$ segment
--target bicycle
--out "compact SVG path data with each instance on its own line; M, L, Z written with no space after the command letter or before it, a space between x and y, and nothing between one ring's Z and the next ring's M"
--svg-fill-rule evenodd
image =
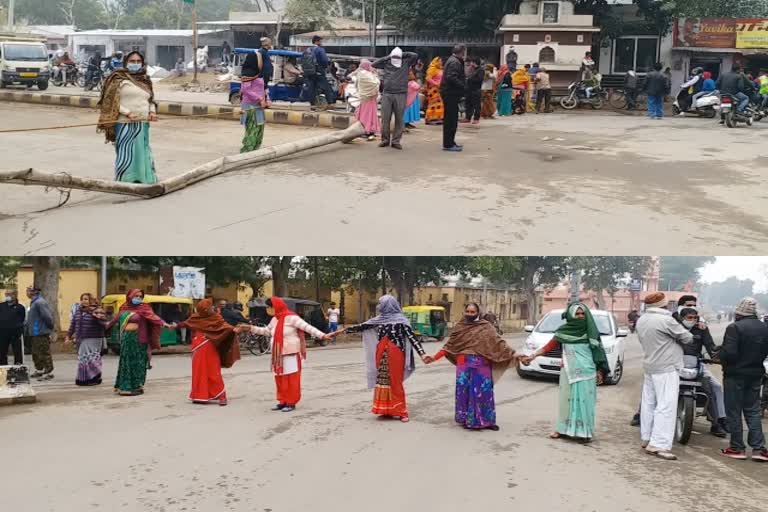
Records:
M624 89L613 89L608 94L608 101L612 108L619 110L627 110L628 102ZM639 92L636 96L635 101L635 110L647 110L647 94Z
M265 336L249 333L242 333L240 341L241 345L248 349L251 354L258 356L271 352L271 344L269 338ZM267 327L264 325L258 325L261 327Z

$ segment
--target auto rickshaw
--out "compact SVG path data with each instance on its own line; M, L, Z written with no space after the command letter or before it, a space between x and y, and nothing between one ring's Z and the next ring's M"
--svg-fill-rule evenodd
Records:
M303 53L294 51L273 49L267 51L270 57L273 65L273 74L268 85L269 96L272 101L286 101L291 103L301 101L302 83L288 84L284 82L283 68L288 58L292 58L301 59ZM239 48L234 48L234 76L230 84L229 98L230 102L234 107L240 105L240 91L241 85L240 78L242 69L242 65L246 56L257 52L257 49Z
M410 322L415 334L422 339L434 339L439 342L445 338L447 326L445 308L440 306L408 306L403 308L404 313Z
M144 295L144 303L150 304L155 313L168 323L176 323L186 320L191 315L193 308L193 299L153 295ZM104 296L101 302L104 309L113 314L118 315L120 308L126 301L126 296L118 294ZM180 330L162 329L160 340L161 347L171 346L186 343L188 340L182 339ZM120 354L119 326L116 325L107 336L107 343L110 350L116 355ZM189 336L189 330L186 335Z
M305 321L322 332L328 332L328 324L322 309L322 305L318 302L310 300L293 298L283 298L283 300L291 311L295 312ZM249 302L249 312L251 320L258 325L268 325L272 318L267 314L266 298L258 298ZM313 339L315 344L321 346L326 346L326 341L318 339Z

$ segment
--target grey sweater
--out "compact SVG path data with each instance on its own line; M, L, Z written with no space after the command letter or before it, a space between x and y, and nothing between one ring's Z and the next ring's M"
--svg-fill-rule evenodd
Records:
M681 344L687 344L693 342L693 335L681 324L674 319L670 311L660 308L648 308L645 313L637 322L636 328L644 353L644 370L646 374L660 374L679 370L683 368L683 358L684 352Z
M46 300L41 297L32 302L27 317L27 321L24 332L25 336L45 336L51 334L54 328L54 319L49 305Z
M371 65L375 68L384 70L383 83L383 94L407 94L410 68L415 64L418 59L418 54L410 52L403 52L402 66L398 68L391 64L391 55L377 60Z

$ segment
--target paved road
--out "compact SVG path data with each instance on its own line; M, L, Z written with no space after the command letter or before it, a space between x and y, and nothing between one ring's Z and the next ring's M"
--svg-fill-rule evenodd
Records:
M38 188L0 187L0 227L8 253L69 254L132 254L140 243L156 254L212 254L257 253L267 247L272 254L467 254L753 254L768 251L765 137L768 133L768 122L731 131L705 119L677 118L651 122L641 116L536 114L484 123L479 128L462 128L458 139L467 146L463 154L440 152L440 128L423 126L406 136L403 153L364 142L330 147L268 165L215 178L165 198L146 201L79 192L65 208L43 213L32 213L55 204L59 195ZM111 176L112 152L89 129L0 135L4 168L34 168L103 177ZM241 130L235 122L167 120L152 133L161 177L177 174L216 155L237 153ZM93 121L93 112L6 103L0 106L2 126L35 126ZM129 204L132 222L120 225L121 238L112 237L107 247L91 233L112 231ZM269 126L267 144L313 133ZM88 219L92 231L68 231L84 218ZM194 238L179 227L192 224L196 229Z
M368 412L371 396L365 388L362 349L313 350L304 377L304 399L294 414L270 412L274 391L266 357L247 357L225 375L231 402L227 408L186 404L189 381L189 356L156 357L145 396L138 398L115 397L108 386L80 390L63 379L74 374L74 361L59 362L56 382L39 387L39 404L0 409L0 429L5 433L4 456L14 469L3 474L3 505L9 510L63 511L96 509L108 505L111 510L180 512L210 510L296 512L308 510L369 511L412 510L488 510L651 511L730 510L736 502L741 512L763 511L768 488L765 465L725 460L715 454L722 442L706 434L697 434L686 448L675 447L682 460L670 464L646 456L639 449L638 430L627 425L638 400L640 376L637 341L630 337L625 379L619 386L599 388L598 438L590 447L546 439L556 411L556 385L550 380L524 380L509 372L496 388L500 432L467 432L453 424L453 368L446 362L420 368L407 384L412 421L408 425L376 419ZM115 358L107 359L106 380L114 378ZM707 423L698 422L698 432L706 432ZM511 339L519 346L520 336Z

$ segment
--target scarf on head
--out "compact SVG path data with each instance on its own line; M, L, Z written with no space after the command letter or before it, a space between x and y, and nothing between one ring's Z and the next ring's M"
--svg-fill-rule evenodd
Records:
M106 142L115 142L116 138L116 132L115 125L119 119L120 99L119 91L122 84L127 81L146 91L150 95L149 102L154 104L154 95L152 82L147 73L146 74L146 67L135 73L130 72L125 69L119 69L113 72L107 80L102 91L100 99L97 105L100 109L100 114L97 129L98 133L105 133Z
M595 364L597 369L603 371L606 376L610 373L610 369L606 355L600 339L600 333L595 321L588 307L582 303L575 303L568 306L562 317L567 321L554 333L554 339L563 344L589 344ZM582 309L585 314L585 319L576 319L575 314L578 309Z
M298 314L290 310L285 302L281 298L273 297L271 301L275 313L274 318L278 321L274 333L272 359L272 369L276 375L282 375L283 371L283 359L285 320L290 316L299 316ZM297 331L301 344L300 352L302 360L306 359L306 341L303 331Z
M149 332L148 342L152 349L161 349L160 338L162 332L164 321L155 313L150 305L143 302L138 305L132 304L131 300L138 295L142 293L140 289L132 289L126 295L126 302L120 308L119 312L129 312L138 315L147 321Z
M427 70L426 78L429 80L434 79L438 74L442 73L443 69L443 65L442 61L440 57L435 57L431 62Z
M368 59L363 59L357 72L357 87L358 93L361 99L369 99L379 97L380 82L379 78L374 71L371 63Z
M214 344L220 356L222 367L227 368L231 368L236 361L240 359L239 345L236 341L234 327L227 323L223 318L220 313L212 310L213 304L210 299L204 299L197 304L195 313L184 323L187 327L203 335Z
M403 63L403 51L399 47L395 47L392 51L390 55L390 62L394 67L398 68L402 67Z
M254 78L258 76L261 70L261 67L259 63L259 53L251 53L246 56L243 66L242 64L241 77L246 78Z
M465 318L454 326L449 338L443 348L448 359L455 365L458 354L470 354L479 355L495 364L507 366L514 360L515 352L498 334L496 330L490 322L486 320L469 321Z
M362 325L376 325L403 324L410 325L408 318L403 314L401 306L395 297L389 295L385 295L380 298L378 307L379 311L379 315L367 321Z
M408 318L403 314L402 309L398 301L392 295L384 295L379 300L378 306L379 314L375 317L367 321L363 325L375 326L401 324L411 326ZM378 328L372 328L363 330L363 342L366 360L366 373L368 388L372 389L376 386L378 372L376 356L377 352L377 348L380 341L378 337ZM415 370L415 365L412 348L406 345L405 350L405 368L403 380L407 380Z

